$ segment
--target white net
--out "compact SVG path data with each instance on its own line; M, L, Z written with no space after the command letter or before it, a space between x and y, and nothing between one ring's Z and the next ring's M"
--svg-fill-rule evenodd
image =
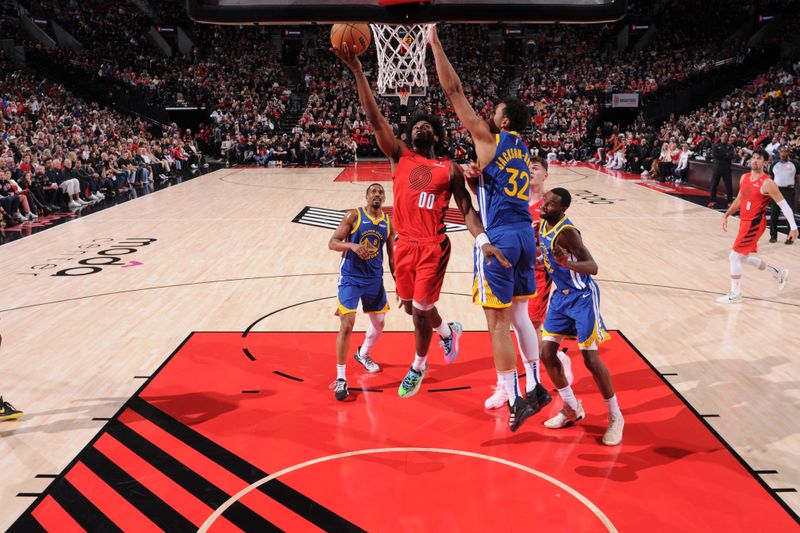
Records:
M428 83L427 72L425 61L428 36L433 24L417 25L392 25L372 23L371 26L378 57L378 84L379 92L384 95L401 96L401 90L409 89L415 95L424 94ZM405 93L406 99L409 93Z

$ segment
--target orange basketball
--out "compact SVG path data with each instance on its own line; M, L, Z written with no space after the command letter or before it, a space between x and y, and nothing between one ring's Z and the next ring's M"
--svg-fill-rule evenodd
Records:
M357 55L362 54L369 46L371 42L371 36L369 24L358 23L354 24L348 23L342 23L340 24L334 24L331 31L331 43L334 48L342 48L343 43L347 43L350 48L354 48Z

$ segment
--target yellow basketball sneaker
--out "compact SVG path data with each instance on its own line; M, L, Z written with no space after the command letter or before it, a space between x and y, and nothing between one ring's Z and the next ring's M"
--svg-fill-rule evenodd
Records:
M3 400L3 399L0 395L0 421L11 420L17 419L23 416L23 412L14 408L11 404Z

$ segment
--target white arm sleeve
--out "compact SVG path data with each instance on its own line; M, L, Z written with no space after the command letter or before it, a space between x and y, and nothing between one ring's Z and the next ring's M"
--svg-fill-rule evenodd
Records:
M788 223L791 230L797 230L798 228L795 220L794 215L788 203L785 198L777 203L781 210Z

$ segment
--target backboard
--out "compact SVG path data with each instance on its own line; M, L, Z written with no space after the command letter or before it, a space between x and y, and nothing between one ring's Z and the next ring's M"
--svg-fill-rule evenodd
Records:
M348 22L358 22L396 24L415 24L439 22L466 23L594 23L618 20L624 16L627 8L627 0L372 0L186 0L188 15L196 21L223 24L269 24L273 25Z

